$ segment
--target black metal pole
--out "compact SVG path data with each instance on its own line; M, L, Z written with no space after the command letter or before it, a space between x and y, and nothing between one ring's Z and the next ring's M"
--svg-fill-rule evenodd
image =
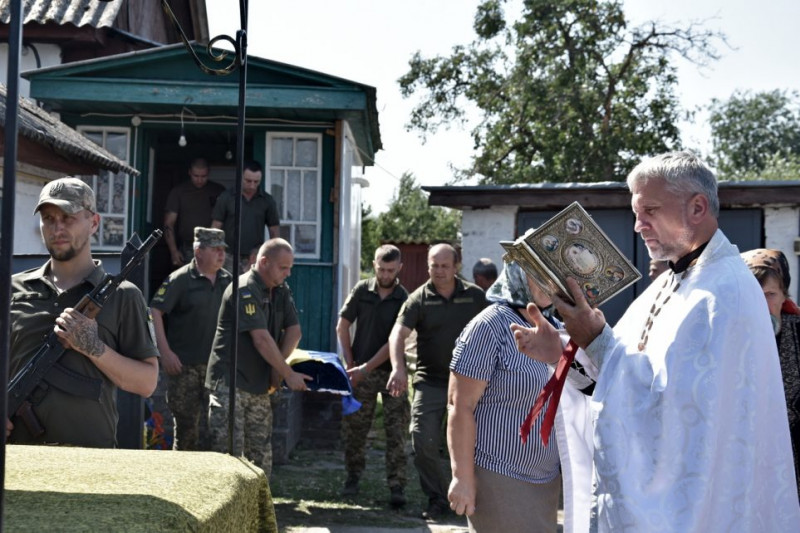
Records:
M2 350L0 358L0 379L2 390L0 405L0 418L5 435L5 422L8 418L7 407L7 388L9 367L10 345L10 283L14 238L14 224L18 121L20 55L22 39L22 13L21 0L10 0L10 14L8 52L6 108L5 119L5 135L2 204L2 214L0 218L0 280L4 280L0 285L0 300L3 304L0 314L0 335ZM3 445L0 449L0 521L0 533L4 528L5 439L3 438Z
M233 242L233 267L232 294L233 316L230 360L229 391L228 444L228 453L234 455L234 446L236 382L239 332L238 328L239 320L239 278L241 250L240 234L242 197L241 193L244 161L246 102L247 56L247 15L248 11L247 0L240 0L240 11L241 27L236 36L239 70L237 138L237 168L235 180L235 191L234 214L235 220Z

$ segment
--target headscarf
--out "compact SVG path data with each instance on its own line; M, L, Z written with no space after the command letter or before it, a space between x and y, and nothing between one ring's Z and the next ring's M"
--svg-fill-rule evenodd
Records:
M748 267L751 271L757 268L763 268L775 272L782 281L785 293L787 292L791 281L789 264L787 259L781 250L760 248L744 252L740 254ZM781 310L783 313L800 315L800 308L788 297L787 297Z
M529 303L534 301L527 282L527 276L521 267L515 262L510 262L505 264L503 270L498 278L489 288L486 292L486 297L488 301L495 303L505 303L514 307L525 307Z

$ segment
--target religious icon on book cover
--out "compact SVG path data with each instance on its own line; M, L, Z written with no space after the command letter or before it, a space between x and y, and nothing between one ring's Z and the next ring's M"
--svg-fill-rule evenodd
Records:
M575 202L539 227L529 230L515 241L504 241L500 243L506 251L503 259L507 262L516 261L536 283L548 294L555 294L568 301L573 301L565 285L568 277L574 277L593 306L601 304L641 278L641 274L613 243L579 203Z

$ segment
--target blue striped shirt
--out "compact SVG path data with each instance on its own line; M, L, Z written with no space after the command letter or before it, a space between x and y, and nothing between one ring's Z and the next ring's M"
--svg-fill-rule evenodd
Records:
M523 444L519 436L519 428L551 373L547 365L534 361L518 351L510 327L512 323L528 325L512 308L501 304L495 304L486 308L467 325L457 340L450 366L451 371L470 378L487 382L486 388L476 407L475 414L477 430L475 454L475 464L490 471L515 479L533 483L545 483L553 480L559 472L560 465L556 440L553 434L546 449L539 439L542 415L535 421L527 444Z

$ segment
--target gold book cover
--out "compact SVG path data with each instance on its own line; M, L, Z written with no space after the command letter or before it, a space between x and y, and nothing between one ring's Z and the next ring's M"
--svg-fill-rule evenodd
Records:
M574 301L567 290L566 279L571 276L578 282L591 306L598 306L641 278L641 274L599 227L577 201L537 228L531 229L514 241L504 241L500 243L506 251L503 258L505 262L513 261L520 265L549 296L555 294L569 302Z

